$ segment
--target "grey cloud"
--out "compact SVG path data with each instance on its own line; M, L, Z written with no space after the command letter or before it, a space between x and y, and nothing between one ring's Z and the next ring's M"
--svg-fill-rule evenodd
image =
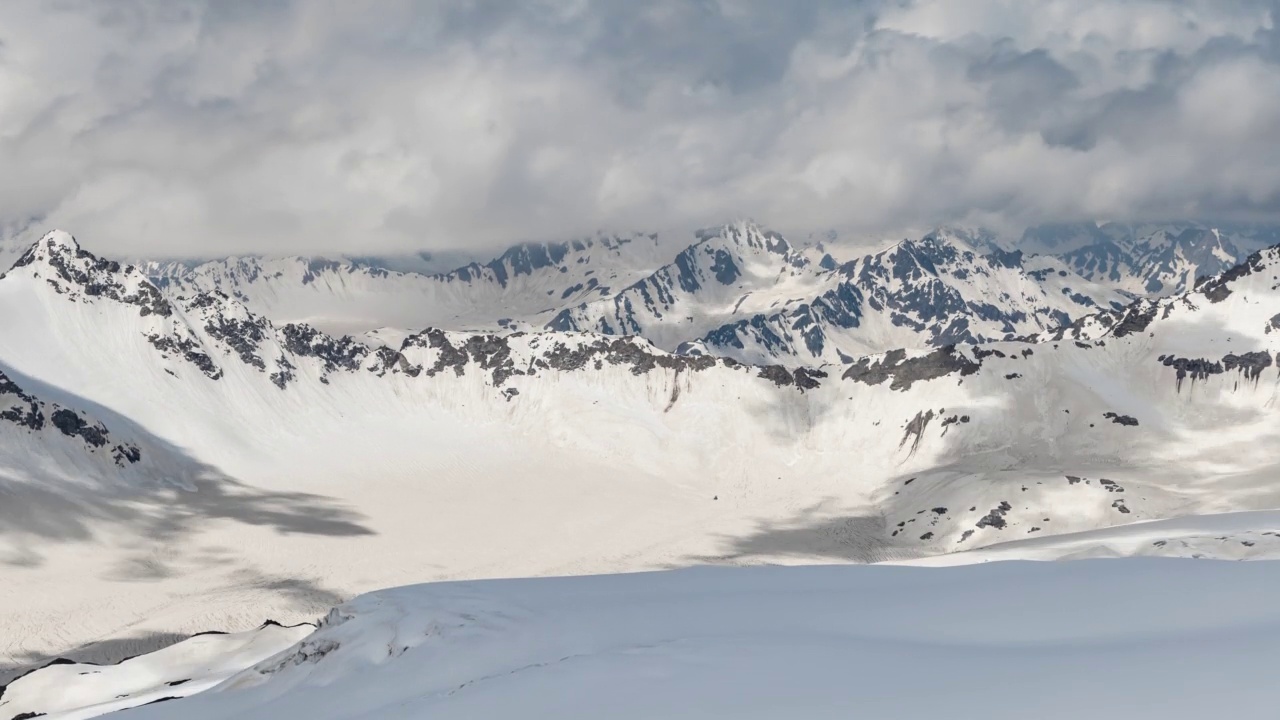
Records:
M1211 217L1280 220L1280 57L1275 2L1176 0L885 0L784 3L771 0L578 0L330 3L161 0L16 2L0 5L0 226L20 239L53 225L67 228L108 252L151 256L248 252L366 252L487 247L594 231L691 227L748 215L794 233L837 227L871 233L973 220L1008 225L1085 218Z

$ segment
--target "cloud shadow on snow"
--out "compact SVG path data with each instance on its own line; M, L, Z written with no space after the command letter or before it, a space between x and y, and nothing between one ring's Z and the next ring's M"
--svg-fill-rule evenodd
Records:
M877 514L835 516L824 510L826 500L807 507L784 521L759 521L751 534L724 538L725 552L712 556L692 557L693 563L744 564L770 559L825 558L840 562L865 563L883 560L886 518Z
M161 471L160 477L131 479L129 470L120 470L118 479L95 483L92 464L83 466L84 477L76 477L51 463L0 469L0 537L29 540L35 543L91 540L99 529L114 526L133 530L140 536L170 545L192 534L203 522L226 521L270 528L279 533L349 537L375 534L363 521L363 516L332 497L311 493L268 490L251 486L200 460L115 411L0 365L1 370L27 391L41 399L84 412L106 425L114 441L135 441L143 447L143 463ZM18 554L0 561L28 568L41 563L37 550ZM102 457L99 467L109 466Z
M937 505L950 505L948 520L956 530L975 528L971 512L962 522L956 515L973 507L979 517L990 509L989 490L1017 507L1025 486L1067 475L1129 479L1136 485L1124 497L1131 511L1108 518L1116 526L1143 519L1149 494L1153 513L1276 508L1280 495L1273 482L1280 430L1270 426L1265 408L1280 379L1280 367L1268 367L1256 382L1232 372L1178 387L1173 369L1161 366L1156 348L1133 364L1130 354L1116 355L1104 347L1078 348L1069 340L1027 346L1040 358L1009 361L987 358L980 378L964 378L974 389L967 401L947 400L944 414L922 385L904 406L865 404L858 413L879 421L876 427L893 435L882 445L893 470L874 481L873 505L862 511L837 506L835 497L804 508L785 519L761 520L750 532L722 538L723 553L689 558L682 564L776 562L800 559L839 562L868 562L915 557L951 549L967 549L1026 537L989 529L962 546L939 547L923 541L921 530L944 530L925 526L895 539L888 519L910 518ZM757 404L751 411L773 434L793 434L832 420L833 407L782 394ZM1169 334L1221 333L1205 319L1163 328ZM935 416L920 438L906 431L915 413L932 410ZM1196 355L1215 360L1243 346L1206 344ZM1103 416L1107 411L1135 417L1141 425L1127 428ZM970 415L972 422L943 427L942 416ZM859 467L849 467L849 483L863 482ZM1055 534L1052 524L1042 526L1039 537ZM837 370L825 381L845 384ZM1080 492L1097 492L1098 486L1080 486Z
M0 468L0 563L20 572L44 565L46 548L62 544L110 544L119 551L113 561L98 568L102 578L120 582L149 582L196 572L214 572L230 578L230 584L282 598L316 616L345 599L312 578L265 575L234 550L207 546L195 541L201 527L215 523L233 523L272 530L282 536L301 535L352 538L374 534L362 515L336 499L313 493L268 490L244 483L150 432L132 420L98 404L0 365L0 369L22 388L42 400L83 412L107 426L112 442L135 441L143 450L143 463L161 472L149 478L124 469L117 470L102 447L93 455L78 447L60 463L54 456ZM59 656L96 662L118 662L121 658L162 648L185 637L164 632L113 638L55 652L14 657L9 664L0 663L0 683L29 668Z

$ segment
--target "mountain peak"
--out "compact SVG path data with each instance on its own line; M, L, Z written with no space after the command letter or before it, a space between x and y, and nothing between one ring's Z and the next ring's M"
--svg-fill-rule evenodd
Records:
M33 243L14 264L13 269L35 264L39 264L50 267L65 277L73 268L88 269L110 272L119 272L121 268L118 262L101 259L84 249L70 233L60 230L52 230Z
M695 236L700 243L716 239L721 239L743 248L766 251L772 253L786 256L793 251L792 245L779 233L750 220L739 220L734 222L697 231Z
M87 255L73 236L68 232L56 229L48 232L28 248L13 265L14 269L38 262L47 264L54 258L62 258L68 260Z
M54 229L45 234L38 242L39 245L43 245L51 251L55 249L61 249L75 252L81 249L79 244L74 237L68 232L58 229Z
M64 231L55 230L48 233L30 247L0 279L23 268L31 278L42 280L58 294L87 302L99 296L139 307L143 316L152 314L167 316L172 312L169 304L154 285L147 280L139 270L131 265L122 266L119 262L98 257L82 248L72 235Z

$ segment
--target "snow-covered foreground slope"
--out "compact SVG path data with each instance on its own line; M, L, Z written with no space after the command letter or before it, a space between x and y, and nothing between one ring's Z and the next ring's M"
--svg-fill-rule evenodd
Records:
M7 390L0 411L0 656L9 672L61 655L103 662L155 648L194 631L251 629L268 617L287 623L310 619L344 598L378 588L439 579L611 572L700 564L903 560L1031 537L1095 530L1142 519L1280 507L1276 395L1280 389L1279 256L1270 250L1189 295L1140 305L1025 341L901 351L820 367L749 366L721 358L668 354L641 340L572 332L477 334L430 329L358 338L329 336L306 325L273 323L226 294L161 294L138 269L94 257L63 233L37 243L0 282L0 369L22 395Z
M44 716L66 720L76 720L201 692L217 685L233 675L291 647L311 634L317 626L313 623L304 623L289 627L270 622L254 630L229 634L215 632L199 634L160 650L109 665L57 662L29 672L0 689L0 718Z
M435 584L384 590L334 608L314 635L201 694L121 712L121 720L182 717L188 720L295 718L314 720L438 718L882 718L931 720L936 717L1161 720L1271 716L1280 694L1272 678L1280 656L1280 574L1274 564L1131 559L1061 563L997 563L942 569L901 567L703 568L647 574ZM23 707L38 712L38 700L29 694Z

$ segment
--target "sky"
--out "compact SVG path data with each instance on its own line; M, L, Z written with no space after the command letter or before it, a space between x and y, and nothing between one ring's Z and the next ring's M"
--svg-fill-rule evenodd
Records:
M690 228L750 217L790 234L825 231L873 234L944 224L982 225L1011 233L1030 223L1078 220L1222 219L1280 221L1280 0L572 0L308 1L272 0L5 0L0 9L0 233L20 239L58 226L98 251L137 256L206 256L231 253L322 254L499 248L519 241L562 239L592 232Z

